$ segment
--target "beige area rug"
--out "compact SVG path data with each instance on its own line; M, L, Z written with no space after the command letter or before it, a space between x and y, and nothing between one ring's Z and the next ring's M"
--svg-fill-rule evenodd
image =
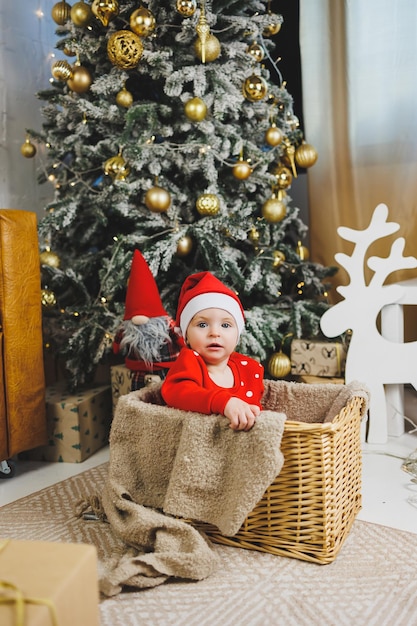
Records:
M417 626L417 535L363 522L357 520L339 555L331 565L320 565L238 548L214 545L222 565L208 578L199 582L170 581L157 587L140 591L124 592L112 598L103 599L100 606L102 626L361 626ZM107 465L103 465L0 508L0 536L18 539L91 543L96 545L100 556L108 555L116 545L108 524L80 519L74 515L74 503L84 497L98 492L103 484Z

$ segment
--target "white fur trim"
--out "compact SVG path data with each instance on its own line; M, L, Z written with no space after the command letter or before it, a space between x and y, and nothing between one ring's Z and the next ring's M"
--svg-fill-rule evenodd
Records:
M232 315L236 322L239 334L240 335L244 327L244 319L241 308L238 303L233 297L217 292L211 292L209 293L201 294L196 296L189 301L184 308L180 316L180 326L183 337L185 338L188 326L191 320L199 311L210 308L217 308L225 310Z

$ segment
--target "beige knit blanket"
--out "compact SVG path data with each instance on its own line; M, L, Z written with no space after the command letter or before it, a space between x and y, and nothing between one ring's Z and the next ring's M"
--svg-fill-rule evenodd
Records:
M217 564L216 556L205 536L180 518L203 521L216 525L224 535L233 535L238 531L248 513L253 509L280 471L283 461L280 445L286 416L274 411L263 411L251 431L241 432L230 430L226 417L182 411L164 406L159 390L159 384L120 397L118 402L110 433L110 456L108 480L102 498L102 505L113 532L132 548L105 565L101 580L101 590L108 595L116 594L125 586L145 587L159 584L171 576L198 579L208 576Z

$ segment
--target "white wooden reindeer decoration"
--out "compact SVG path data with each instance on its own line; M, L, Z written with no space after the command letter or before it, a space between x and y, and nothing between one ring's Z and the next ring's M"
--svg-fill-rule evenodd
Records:
M379 204L375 209L369 226L361 231L345 227L338 228L337 232L342 238L355 244L351 257L341 252L335 255L336 261L345 268L350 277L349 285L337 287L337 291L345 298L326 311L321 318L321 327L324 334L329 337L335 337L351 328L352 334L347 356L345 375L347 383L357 380L366 384L370 391L369 418L367 441L371 443L385 443L388 437L386 404L384 384L411 383L417 390L417 341L405 343L393 342L383 337L377 328L377 317L383 307L396 302L403 297L405 288L397 284L384 285L385 280L394 270L417 268L417 260L414 256L403 257L405 241L402 237L397 238L392 244L389 256L385 258L371 256L366 263L373 273L367 285L365 277L364 267L367 249L375 241L396 232L400 227L396 222L387 222L388 210L386 204Z

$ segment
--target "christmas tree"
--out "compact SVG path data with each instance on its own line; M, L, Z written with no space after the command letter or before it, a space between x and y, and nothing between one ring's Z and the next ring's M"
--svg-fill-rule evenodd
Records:
M293 336L309 337L319 335L319 319L327 307L325 278L335 271L308 261L308 250L303 244L307 230L288 193L299 168L312 166L318 156L313 147L306 142L274 57L272 36L279 32L283 17L272 12L270 4L257 0L150 0L140 5L137 0L82 0L71 6L64 1L56 2L51 12L57 26L57 46L63 57L52 65L51 88L37 95L45 102L43 131L29 130L31 139L47 145L47 160L39 181L54 180L55 194L39 224L46 341L63 356L72 388L91 380L96 367L110 354L113 337L123 317L127 283L134 249L142 251L156 280L166 310L174 316L180 287L187 275L208 269L238 293L246 312L246 328L238 348L266 363ZM276 363L268 368L273 376L289 374L287 363Z

